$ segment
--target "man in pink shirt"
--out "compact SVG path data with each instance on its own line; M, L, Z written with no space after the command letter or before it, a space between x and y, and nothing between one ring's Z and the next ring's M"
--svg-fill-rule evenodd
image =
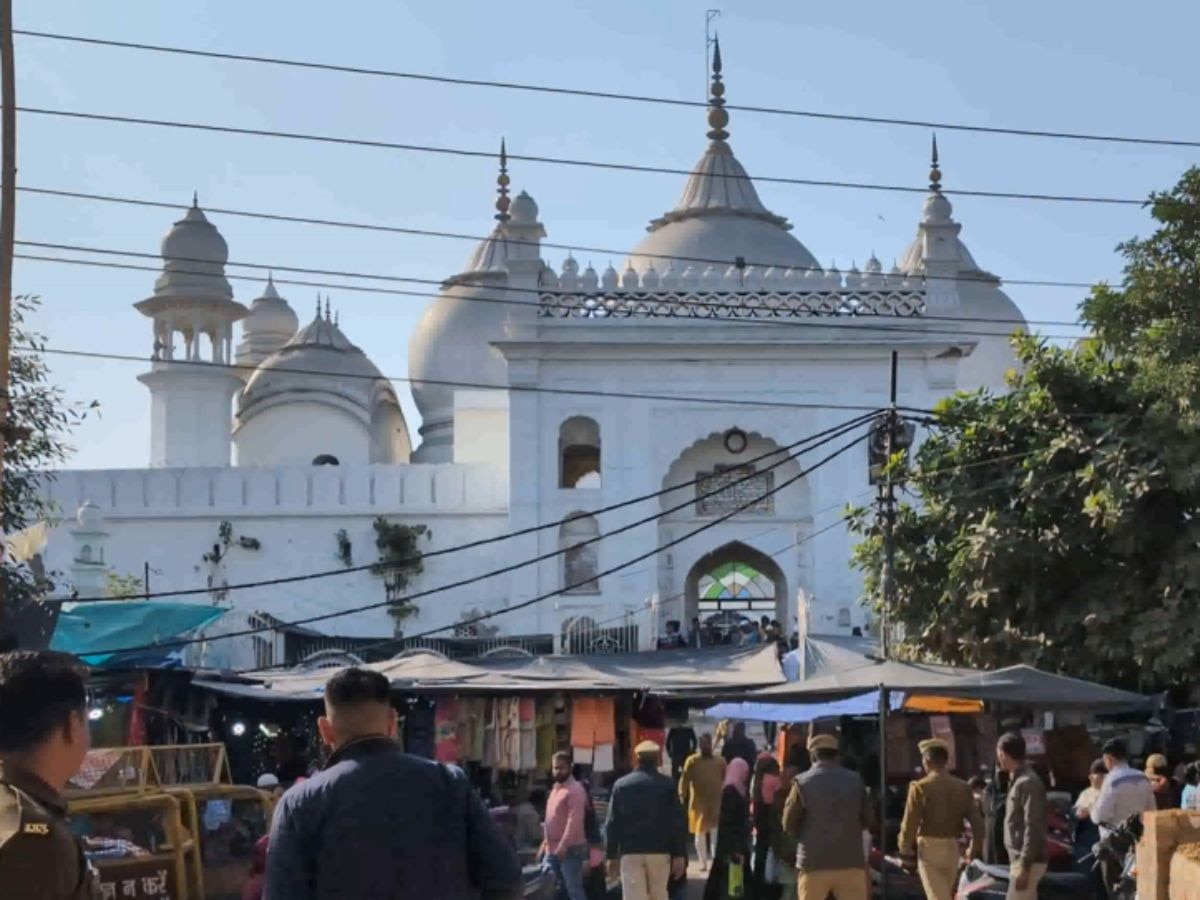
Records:
M584 868L588 859L588 846L585 829L585 822L588 800L584 787L572 777L572 762L569 753L559 752L553 758L552 774L555 782L549 796L546 809L544 851L547 860L562 883L570 900L587 900L584 885Z

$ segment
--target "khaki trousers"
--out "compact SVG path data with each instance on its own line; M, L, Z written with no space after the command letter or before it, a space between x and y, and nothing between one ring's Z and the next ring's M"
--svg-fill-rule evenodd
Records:
M826 900L831 895L837 900L868 900L868 874L865 867L848 869L832 870L799 871L797 878L797 900Z
M918 871L922 885L928 900L953 900L956 892L956 882L960 861L960 853L957 841L952 838L933 838L919 837L918 842Z
M620 857L621 883L623 900L668 900L667 888L670 877L670 856L666 854L631 854Z
M1010 870L1010 879L1006 896L1006 900L1036 900L1038 893L1038 884L1046 872L1048 866L1044 863L1038 863L1030 866L1030 876L1026 889L1019 892L1016 888L1016 868Z

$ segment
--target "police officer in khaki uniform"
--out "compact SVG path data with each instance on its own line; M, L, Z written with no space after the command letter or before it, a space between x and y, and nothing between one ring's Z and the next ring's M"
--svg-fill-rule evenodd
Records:
M959 839L965 824L969 824L971 833L970 858L979 858L982 848L984 824L970 785L946 772L949 762L949 746L942 739L930 739L919 744L926 776L910 785L899 841L901 855L911 864L915 862L926 896L932 900L953 900L960 863Z
M75 658L62 653L17 651L0 654L0 896L33 900L98 900L101 895L95 874L65 820L66 805L60 794L82 763L89 747L86 707L85 670Z

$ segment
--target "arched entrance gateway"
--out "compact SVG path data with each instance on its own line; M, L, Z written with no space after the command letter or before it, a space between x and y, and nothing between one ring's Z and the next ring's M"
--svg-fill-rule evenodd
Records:
M685 591L689 616L699 618L702 626L726 633L745 621L758 621L763 615L782 621L786 619L788 589L786 577L777 563L769 556L739 541L732 541L701 557L689 571L685 584Z

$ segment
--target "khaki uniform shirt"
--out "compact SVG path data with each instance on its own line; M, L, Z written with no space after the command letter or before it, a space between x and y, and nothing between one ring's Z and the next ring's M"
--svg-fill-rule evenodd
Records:
M95 873L85 858L82 847L65 822L66 805L59 793L32 773L0 765L0 896L33 900L98 900L101 896Z
M901 855L916 856L918 837L949 839L960 838L965 823L969 823L971 834L971 854L974 859L981 855L984 833L984 823L970 786L960 779L942 772L936 772L910 784L903 821L901 827L899 844Z

